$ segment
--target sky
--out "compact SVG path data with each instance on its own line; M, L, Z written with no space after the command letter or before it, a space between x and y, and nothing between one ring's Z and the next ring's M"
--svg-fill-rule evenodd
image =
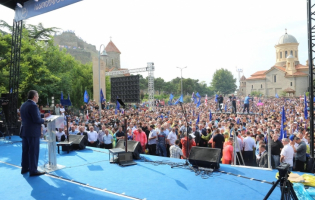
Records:
M215 71L221 68L227 69L233 73L234 77L238 79L236 68L243 69L242 75L248 77L257 71L270 69L275 63L276 56L274 47L287 28L288 34L293 35L299 43L299 57L300 63L305 65L307 58L307 18L306 1L292 0L266 0L262 1L252 0L227 0L223 1L205 0L105 0L85 0L48 13L28 19L25 23L32 24L43 23L44 27L57 27L64 31L72 30L86 42L95 45L98 51L101 44L107 45L111 36L113 42L121 52L121 67L127 69L146 67L147 62L154 62L155 68L154 77L160 77L167 81L181 76L180 69L175 67L186 67L182 72L183 78L191 78L205 81L209 86ZM14 16L14 11L0 5L0 19L11 23ZM141 74L147 77L147 72Z

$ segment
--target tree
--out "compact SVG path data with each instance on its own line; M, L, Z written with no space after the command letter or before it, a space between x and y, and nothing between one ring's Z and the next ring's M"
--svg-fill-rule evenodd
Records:
M260 91L252 91L251 94L253 96L259 97L263 95Z
M228 70L222 68L218 70L217 69L213 76L212 80L211 85L215 91L217 91L223 94L227 94L234 93L237 87L236 84L236 78L233 77L232 73Z
M160 92L163 88L163 86L165 83L164 79L163 79L159 77L155 79L154 80L154 86L155 90L158 90L159 92L160 95Z
M148 88L148 79L146 78L142 78L144 77L140 74L138 74L139 76L140 90L147 90Z

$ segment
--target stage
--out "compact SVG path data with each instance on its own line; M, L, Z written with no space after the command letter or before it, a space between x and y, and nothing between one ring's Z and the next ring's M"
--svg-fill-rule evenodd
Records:
M1 199L72 199L144 199L148 200L155 199L170 199L174 200L193 199L231 199L235 200L256 199L263 199L271 187L270 182L276 181L275 175L277 170L270 171L266 170L236 167L221 164L220 172L214 172L210 175L198 175L194 172L188 169L175 167L173 168L169 165L155 165L154 163L137 160L137 165L122 167L116 164L109 164L109 160L108 150L88 147L84 150L78 151L71 151L68 155L65 151L57 155L57 163L66 167L64 168L42 176L36 177L29 177L28 173L24 175L20 174L21 150L21 139L14 135L10 141L0 140L0 183ZM159 161L177 163L184 163L183 160L155 156L141 155L146 159L152 161ZM41 141L40 150L39 165L45 164L48 160L47 144ZM280 189L276 188L269 199L280 200ZM237 175L244 176L239 178Z

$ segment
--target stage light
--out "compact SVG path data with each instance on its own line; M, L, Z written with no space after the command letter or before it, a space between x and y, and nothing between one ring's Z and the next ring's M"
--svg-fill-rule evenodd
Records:
M33 0L36 2L38 2L38 0Z
M17 3L17 5L19 8L23 8L23 6L19 3Z

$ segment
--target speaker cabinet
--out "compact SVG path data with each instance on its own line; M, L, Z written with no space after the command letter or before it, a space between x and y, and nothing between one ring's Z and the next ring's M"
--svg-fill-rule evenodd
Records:
M111 78L111 102L115 103L118 96L123 102L130 103L139 103L140 101L140 79L139 75L135 75L137 76L119 77L115 77Z
M133 158L136 159L140 159L140 154L142 150L140 142L136 141L128 140L127 143L127 152L132 152L133 154ZM120 148L125 150L125 140L119 140L117 143L115 148Z
M70 150L81 150L86 148L87 138L86 139L84 135L71 135L70 133L69 138L69 142L72 142L72 145L70 146ZM62 151L68 151L67 146L62 146ZM67 141L67 140L68 139L64 140Z
M207 168L218 169L220 168L219 163L219 162L221 158L221 149L216 148L198 147L194 147L196 146L192 147L189 157L189 160L190 164L196 167L202 167Z

